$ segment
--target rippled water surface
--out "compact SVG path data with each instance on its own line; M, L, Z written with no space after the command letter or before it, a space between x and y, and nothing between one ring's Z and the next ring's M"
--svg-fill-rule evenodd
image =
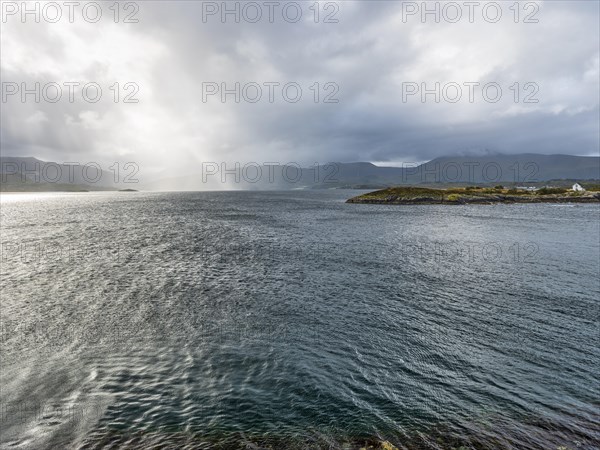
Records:
M599 344L600 208L596 205L388 206L344 204L354 191L271 193L235 192L209 193L93 193L37 195L2 195L1 317L2 321L1 447L12 448L356 448L388 441L399 448L445 448L592 449L600 447Z

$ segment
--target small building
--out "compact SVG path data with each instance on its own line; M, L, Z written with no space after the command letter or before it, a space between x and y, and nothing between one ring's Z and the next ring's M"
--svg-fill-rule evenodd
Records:
M575 183L572 187L572 190L578 192L582 192L586 190L578 183Z

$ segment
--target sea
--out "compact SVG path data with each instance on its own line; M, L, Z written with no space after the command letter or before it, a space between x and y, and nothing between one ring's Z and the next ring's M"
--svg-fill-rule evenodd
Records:
M1 194L0 326L1 330L0 449L463 449L600 449L600 206L591 204L405 205L348 205L345 200L364 191L336 190L300 190L280 192L116 192Z

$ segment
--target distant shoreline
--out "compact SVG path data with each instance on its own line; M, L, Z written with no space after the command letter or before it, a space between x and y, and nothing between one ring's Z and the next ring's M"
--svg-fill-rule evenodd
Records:
M133 189L114 189L110 188L102 189L85 189L45 189L24 189L18 190L4 189L0 189L0 194L33 194L40 193L38 194L59 193L97 193L120 192L139 192L139 190Z
M504 203L508 204L521 203L600 203L600 192L594 191L575 192L562 189L542 189L536 192L519 191L515 189L493 188L467 188L437 189L414 187L396 187L371 192L348 199L345 203L367 204L415 205L434 204L458 205L463 204L493 204Z

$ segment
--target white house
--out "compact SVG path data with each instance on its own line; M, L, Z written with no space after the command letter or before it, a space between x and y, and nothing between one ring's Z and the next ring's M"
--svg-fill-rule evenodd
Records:
M586 190L578 183L575 183L572 187L572 188L573 191L582 192Z

